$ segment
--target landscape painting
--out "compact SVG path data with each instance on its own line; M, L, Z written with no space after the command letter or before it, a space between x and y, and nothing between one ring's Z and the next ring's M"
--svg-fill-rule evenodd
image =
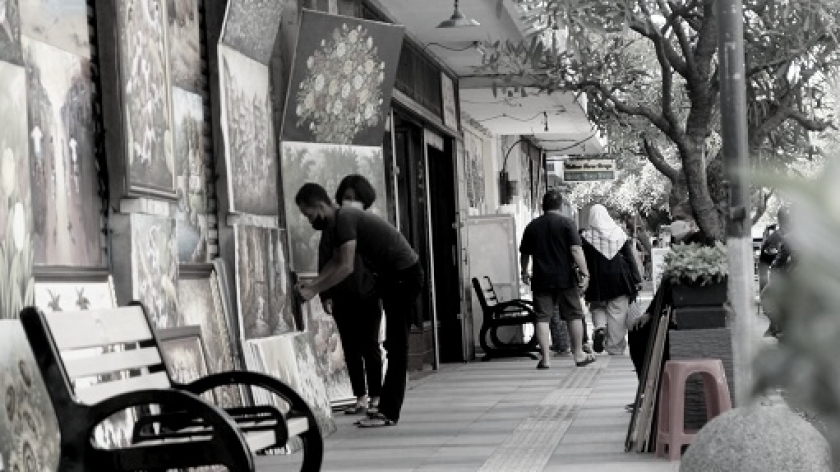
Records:
M280 28L284 4L290 0L275 0L271 1L255 0L231 0L228 4L220 43L242 53L250 58L267 66L270 62L276 38L276 33Z
M0 320L0 406L0 455L3 459L3 464L8 471L53 471L58 470L60 438L57 419L54 412L48 392L41 376L27 338L20 323L16 320Z
M327 390L327 395L331 402L341 402L354 399L340 336L334 318L324 310L320 297L316 297L307 303L307 314L306 331L312 335L312 345L315 355L318 376L322 379Z
M277 173L278 175L276 140L273 129L268 67L224 46L219 46L219 57L221 80L222 129L225 146L225 156L228 175L228 187L231 212L270 216L278 216Z
M94 147L95 122L93 111L91 68L89 60L47 44L24 38L23 43L28 85L28 113L31 161L32 195L35 244L35 263L40 265L86 267L103 267L105 263L102 241L102 223L100 189Z
M168 63L168 49L166 37L167 21L167 0L123 0L116 3L118 20L121 88L126 152L127 156L129 192L137 194L166 195L173 196L175 192L175 177Z
M22 53L20 41L21 37L21 28L20 19L19 0L5 0L0 2L0 61L18 65L22 65Z
M199 23L199 0L168 0L169 45L172 85L196 93L200 91L201 83L201 43Z
M179 272L178 293L180 321L185 326L194 325L199 326L207 355L207 369L209 373L229 372L236 369L235 352L228 324L226 320L217 278L211 269L196 271L182 267ZM224 387L214 391L219 406L227 408L243 405L241 394L237 387Z
M158 330L156 334L160 342L160 349L169 374L174 381L183 384L188 384L198 379L208 376L207 356L201 336L200 326L191 325L172 329ZM202 394L203 398L212 403L216 403L212 391Z
M313 229L308 221L300 212L294 201L294 196L303 184L309 182L317 183L325 188L329 196L333 197L341 180L347 175L358 174L365 176L376 190L377 198L370 210L383 218L387 218L386 186L384 162L381 147L346 146L310 143L284 142L282 155L283 181L286 222L289 233L292 269L300 274L313 275L318 272L317 257L320 234Z
M368 146L382 145L386 117L391 105L391 96L404 34L404 27L383 23L327 14L303 9L299 36L290 80L282 134L282 141L288 141Z
M89 59L91 55L88 7L88 0L20 0L20 12L23 35L62 49L72 54Z
M336 426L333 420L331 404L324 379L318 374L318 360L313 349L312 333L301 333L294 337L294 349L299 377L298 382L298 392L312 409L321 430L322 435L326 436L336 431Z
M482 211L485 203L485 187L484 166L483 141L475 135L469 132L464 132L464 139L465 156L464 163L465 168L464 171L467 190L467 197L470 207Z
M299 375L297 371L294 340L298 333L288 333L283 335L247 341L252 354L252 358L247 369L267 374L278 379L299 393ZM268 395L264 389L255 389L254 396L260 403L274 405L285 413L289 411L289 405L274 395Z
M178 203L176 219L179 261L183 263L196 263L205 262L207 258L208 235L207 162L204 146L204 128L203 105L201 96L174 87L173 92L173 111L175 135L175 150L177 174L177 187Z
M32 277L33 263L33 229L30 187L29 154L26 119L26 85L24 68L0 62L0 115L2 122L0 129L0 275L0 318L17 318L22 307L32 304L34 285Z
M238 225L234 227L235 247L236 282L239 304L239 329L243 340L262 338L290 332L296 329L293 311L294 296L287 268L287 263L279 237L279 230Z
M131 217L132 267L133 298L142 302L155 329L162 329L182 326L179 316L177 288L178 272L178 264L175 240L175 219L134 213Z

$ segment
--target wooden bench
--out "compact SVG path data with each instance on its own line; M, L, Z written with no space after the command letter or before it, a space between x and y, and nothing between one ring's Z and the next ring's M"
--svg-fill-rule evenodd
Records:
M538 352L536 336L532 336L528 342L503 342L498 335L498 329L505 327L511 327L532 324L536 330L536 316L531 302L527 300L517 299L500 302L489 278L485 277L489 283L489 288L483 288L478 278L472 278L474 291L482 310L483 316L479 337L479 342L485 354L481 360L485 361L498 357L525 356L537 359L533 352Z
M134 304L116 309L45 314L36 308L26 307L21 314L21 321L49 392L58 420L61 438L59 470L63 472L161 470L222 464L232 471L254 471L254 455L269 449L285 447L289 438L298 437L302 446L301 471L318 471L323 457L323 440L312 411L295 391L277 379L256 372L236 371L209 375L189 384L180 384L172 380L165 367L157 338L141 304ZM241 407L223 410L205 401L199 395L226 384L261 387L282 398L290 407L285 414L273 406ZM142 408L146 411L161 411L166 413L144 415L138 425L156 424L154 428L135 428L131 445L125 448L103 449L96 447L92 439L96 426L114 414L130 408ZM92 384L76 380L98 376L102 381ZM114 352L103 352L102 348L115 347Z

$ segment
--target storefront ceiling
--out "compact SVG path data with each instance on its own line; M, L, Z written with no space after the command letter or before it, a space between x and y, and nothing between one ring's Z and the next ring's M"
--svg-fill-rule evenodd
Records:
M393 21L405 25L408 36L424 46L426 51L436 56L460 78L461 109L492 132L501 135L533 135L546 150L572 154L590 154L604 151L584 112L571 93L557 92L549 96L531 91L523 98L519 93L514 97L494 96L491 81L476 73L475 68L481 65L482 56L479 50L470 46L475 42L509 40L517 42L523 39L525 27L520 18L519 8L510 0L504 0L498 10L498 0L459 0L459 9L466 16L478 21L481 26L460 28L438 29L437 25L452 15L454 0L368 0L388 14ZM548 132L546 132L543 111L548 115Z

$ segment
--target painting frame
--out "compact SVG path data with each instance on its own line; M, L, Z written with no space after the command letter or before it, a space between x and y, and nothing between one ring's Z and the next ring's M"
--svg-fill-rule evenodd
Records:
M48 0L20 0L21 34L30 38L62 49L72 54L90 59L92 50L90 42L90 27L88 21L88 0L63 0L59 2Z
M194 381L209 375L209 361L200 326L196 325L183 326L156 330L155 335L157 339L159 349L170 379L173 384L187 385ZM195 371L184 372L180 375L182 367L175 368L172 364L175 360L173 350L179 347L192 350L192 356L197 365L184 366L183 370L195 367ZM213 404L217 404L215 391L211 390L200 396ZM191 376L196 373L194 378L185 378L184 375Z

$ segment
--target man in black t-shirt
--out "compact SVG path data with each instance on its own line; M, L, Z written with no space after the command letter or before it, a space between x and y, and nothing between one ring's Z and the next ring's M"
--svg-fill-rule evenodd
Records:
M410 325L410 313L424 285L424 277L419 262L419 257L399 231L386 221L372 213L352 208L339 208L333 204L324 188L314 183L305 183L295 197L296 204L315 230L320 231L332 226L335 230L333 242L336 255L321 270L318 276L310 281L300 282L296 288L304 300L309 300L317 294L334 286L353 273L357 253L368 263L373 272L378 273L377 292L381 295L386 321L386 337L384 344L388 358L388 365L382 388L378 412L371 414L356 424L363 427L393 426L398 422L405 393L408 362L408 341Z
M542 356L537 369L548 369L550 360L549 322L553 312L559 307L560 316L568 325L573 356L577 366L585 366L595 361L594 357L583 351L583 324L584 316L579 290L585 290L589 282L589 274L576 224L569 218L561 215L562 197L557 191L549 191L544 196L542 206L544 214L528 224L524 231L520 247L520 258L523 282L531 285L535 310L537 316L536 333ZM581 272L582 279L578 285L573 263L576 263ZM528 273L529 263L533 257L533 276Z

